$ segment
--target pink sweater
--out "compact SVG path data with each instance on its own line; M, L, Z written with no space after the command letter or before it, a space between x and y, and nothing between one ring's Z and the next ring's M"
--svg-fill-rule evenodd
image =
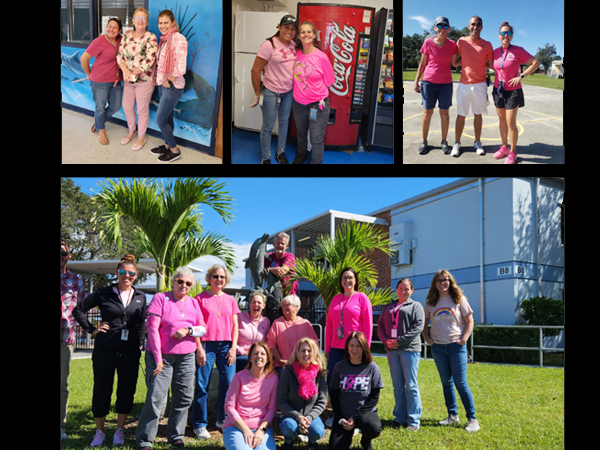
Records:
M249 370L245 369L234 375L226 395L225 409L226 417L223 428L234 426L234 423L241 419L245 422L248 427L253 430L258 428L263 421L272 422L276 411L277 391L278 376L273 372L255 381Z
M267 335L267 340L269 349L277 348L282 360L288 360L291 356L299 339L304 337L308 337L314 340L318 343L318 338L311 324L308 320L299 317L293 322L289 322L283 316L274 321ZM278 367L282 365L274 359L274 366Z
M327 314L325 346L325 352L329 352L331 348L344 349L346 340L350 333L354 331L361 331L365 336L370 347L372 338L373 326L373 321L372 306L370 300L364 293L356 292L351 298L345 297L341 294L336 295L332 300ZM341 315L343 305L344 316L342 324L344 333L344 339L338 339L337 332L339 326Z

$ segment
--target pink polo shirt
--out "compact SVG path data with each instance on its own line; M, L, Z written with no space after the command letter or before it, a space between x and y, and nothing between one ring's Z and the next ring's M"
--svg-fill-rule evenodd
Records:
M261 341L265 342L267 341L266 336L269 330L270 325L270 321L267 317L261 316L260 320L253 320L249 312L243 312L238 316L239 332L237 347L237 355L247 355L252 343Z
M327 314L326 331L325 352L329 352L331 348L344 349L346 340L349 334L354 331L361 331L365 336L369 345L371 344L373 325L372 305L369 299L364 293L356 292L352 297L345 297L341 294L336 295L332 300ZM343 306L343 323L344 338L340 339L338 337L337 331L340 321Z
M232 341L233 320L233 316L240 313L239 307L233 297L225 293L220 296L212 296L207 290L195 297L201 309L206 325L207 332L201 339L201 341Z
M251 430L257 429L264 420L271 422L276 412L277 392L278 376L273 372L256 380L254 378L246 368L234 375L227 392L224 408L227 415L223 427L224 429L233 425L237 420L242 419Z

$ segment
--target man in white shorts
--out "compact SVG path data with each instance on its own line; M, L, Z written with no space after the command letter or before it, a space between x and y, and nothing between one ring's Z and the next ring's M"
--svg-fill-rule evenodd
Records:
M493 49L491 43L480 38L480 34L483 27L482 20L479 16L472 16L469 21L468 28L471 36L460 38L457 43L458 53L454 58L461 56L461 62L456 64L463 66L460 82L457 89L457 117L455 130L456 138L451 154L456 157L460 156L460 142L465 123L465 118L469 113L470 106L472 108L474 116L475 139L474 147L478 155L486 154L480 142L482 127L482 115L487 113L487 94L486 67L492 67L493 61Z

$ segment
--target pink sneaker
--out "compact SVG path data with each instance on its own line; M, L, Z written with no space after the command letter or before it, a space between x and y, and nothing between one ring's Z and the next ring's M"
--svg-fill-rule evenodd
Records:
M115 433L113 439L113 446L120 445L124 445L125 441L125 436L124 432L122 428L119 428Z
M517 155L515 153L511 152L510 152L506 161L505 160L505 164L516 164Z
M93 447L100 446L104 443L105 437L105 433L99 430L97 430L93 440L90 446Z
M495 152L494 157L496 159L500 159L506 156L510 152L509 148L507 148L503 144L497 152Z

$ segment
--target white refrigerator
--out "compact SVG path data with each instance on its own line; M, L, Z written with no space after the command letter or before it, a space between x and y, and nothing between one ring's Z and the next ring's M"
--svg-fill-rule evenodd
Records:
M262 125L262 113L259 105L253 108L248 107L254 102L254 92L251 81L251 70L258 51L262 43L277 32L277 26L282 18L288 12L271 12L237 11L236 16L234 43L234 123L236 127L260 132ZM278 128L278 121L276 121L272 134L277 134Z

